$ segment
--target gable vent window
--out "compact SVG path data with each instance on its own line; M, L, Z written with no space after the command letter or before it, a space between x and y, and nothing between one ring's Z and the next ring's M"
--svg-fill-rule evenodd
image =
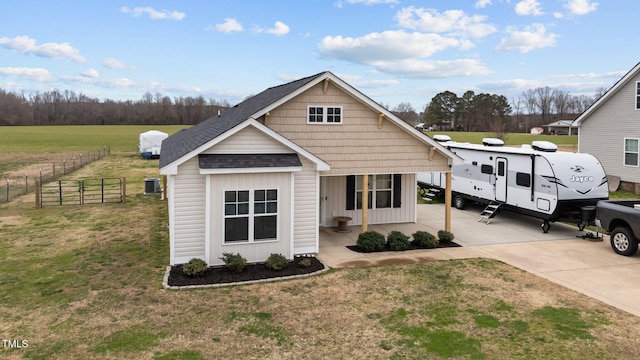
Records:
M640 110L640 82L636 82L636 110Z
M342 124L342 107L328 106L308 106L308 123L313 124Z

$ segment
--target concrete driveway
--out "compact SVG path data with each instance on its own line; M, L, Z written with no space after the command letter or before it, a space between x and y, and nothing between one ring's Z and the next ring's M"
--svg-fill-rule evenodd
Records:
M547 234L543 233L540 227L541 221L527 216L502 211L488 225L478 220L481 207L471 207L466 210L452 209L452 232L455 236L455 241L463 247L392 253L380 253L360 254L347 249L345 245L355 245L361 226L350 226L351 233L338 233L329 228L321 230L319 258L327 265L333 267L350 267L412 262L480 257L496 259L596 299L640 317L640 253L628 258L615 254L609 244L609 238L605 235L599 240L581 237L590 232L581 232L574 227L554 222ZM418 205L417 224L370 225L369 229L385 234L392 230L398 230L409 235L418 230L425 230L434 234L444 227L444 205L438 204Z

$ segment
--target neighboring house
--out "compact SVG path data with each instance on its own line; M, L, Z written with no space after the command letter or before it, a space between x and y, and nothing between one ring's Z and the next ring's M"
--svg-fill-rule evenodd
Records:
M191 128L179 131L163 142L160 163L160 173L166 175L170 231L170 261L171 265L188 262L192 257L201 258L211 265L219 265L223 253L239 253L250 262L264 262L271 253L279 253L290 259L300 254L317 254L319 250L319 226L335 226L334 216L346 216L352 218L349 225L416 222L417 172L447 171L461 159L331 73L324 72L268 89L227 110L218 117L211 118Z
M556 135L577 135L577 131L578 127L573 125L573 120L560 120L543 126L547 134Z
M639 63L625 75L591 106L574 121L573 125L579 127L578 151L592 154L598 158L609 177L619 178L623 187L640 195L640 63Z

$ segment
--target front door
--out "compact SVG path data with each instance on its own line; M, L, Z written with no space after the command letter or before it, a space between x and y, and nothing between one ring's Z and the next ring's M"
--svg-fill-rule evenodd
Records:
M507 182L508 166L507 168L508 163L506 158L498 157L496 160L496 170L495 193L495 200L503 202L507 202Z

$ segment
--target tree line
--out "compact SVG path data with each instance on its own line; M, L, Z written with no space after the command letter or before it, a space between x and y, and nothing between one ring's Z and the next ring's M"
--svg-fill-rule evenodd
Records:
M574 120L605 93L606 89L602 88L598 89L593 96L582 95L574 96L567 92L549 87L541 87L524 91L517 97L510 101L502 95L483 93L477 94L469 89L461 97L450 91L445 91L435 95L419 115L409 103L402 103L390 110L395 114L407 122L414 125L420 122L424 123L424 128L429 129L447 131L493 132L499 134L510 132L529 132L532 127L541 126L560 120Z
M33 125L127 125L131 124L142 125L194 125L217 114L230 106L226 100L220 101L212 99L205 100L202 96L194 97L176 97L172 98L158 94L145 93L140 100L129 100L119 101L107 99L103 101L69 90L61 91L57 90L37 92L28 95L11 92L0 89L0 126Z
M146 92L140 100L101 100L68 90L53 90L29 94L10 92L0 89L0 126L23 125L125 125L129 124L150 125L193 125L218 114L231 106L226 100L205 99L201 96L195 97L171 97ZM503 95L483 93L477 94L469 89L461 97L450 91L444 91L434 96L421 113L417 113L410 103L402 103L390 110L403 120L413 125L423 122L426 128L441 130L498 132L528 132L532 127L545 125L557 120L573 120L606 92L604 88L598 89L593 97L584 95L574 96L567 92L549 87L541 87L525 91L510 101Z

